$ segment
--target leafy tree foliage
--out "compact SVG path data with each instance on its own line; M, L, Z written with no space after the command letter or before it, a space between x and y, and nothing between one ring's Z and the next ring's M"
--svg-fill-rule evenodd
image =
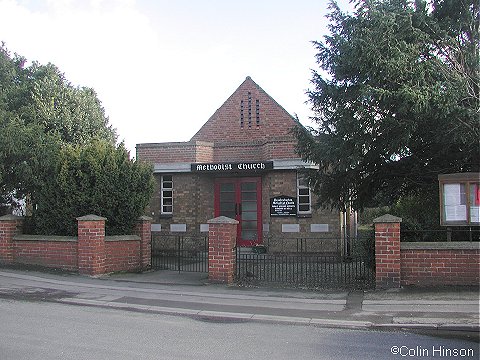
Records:
M42 187L38 187L32 196L37 206L33 215L33 227L38 234L75 235L77 230L76 217L88 214L94 214L107 217L106 232L112 235L130 233L137 218L142 214L152 195L154 186L153 174L151 166L129 159L129 154L122 144L116 146L104 141L97 140L83 146L64 146L52 162L45 175L49 177Z
M27 194L33 192L35 186L40 186L45 179L40 179L39 174L45 173L41 170L51 160L51 153L65 144L85 144L94 139L103 139L114 144L116 139L116 133L108 124L108 119L94 91L88 88L72 86L53 64L41 65L35 62L27 67L26 59L16 54L12 56L2 42L0 49L0 204L15 204L16 199L22 199Z
M437 175L443 173L478 171L480 162L479 149L480 128L479 121L479 4L477 0L415 0L357 0L355 14L344 14L334 1L330 5L329 24L330 34L321 41L314 43L318 52L316 57L321 71L313 71L312 79L313 89L308 92L318 129L295 128L299 154L306 160L319 164L321 171L308 173L311 183L323 206L344 207L349 204L358 209L377 203L391 203L403 196L420 197L427 194L439 194L434 190L438 186Z
M62 142L72 144L85 144L93 138L106 140L114 143L117 137L115 131L109 124L103 108L94 90L86 87L76 87L69 83L55 65L51 64L44 65L34 62L29 66L26 65L26 59L16 54L12 56L3 43L0 47L0 108L19 119L26 125L37 125L42 127L46 133L56 135Z
M116 134L109 124L103 108L93 89L71 85L53 64L41 65L35 62L27 67L25 59L17 54L12 56L2 43L0 47L0 204L11 204L17 199L22 199L27 196L32 200L33 216L27 220L30 232L46 234L71 235L76 233L76 217L92 213L107 217L106 231L110 234L127 233L131 231L136 218L143 213L153 191L153 179L152 170L149 166L130 160L129 155L123 144L116 145Z
M49 160L58 148L57 142L52 137L45 134L39 126L25 126L23 122L17 118L10 118L4 111L0 110L0 204L7 204L15 208L18 206L18 200L24 198L34 187L41 186L42 180L39 174L44 173L43 169L48 165ZM2 209L0 205L0 215L8 209Z

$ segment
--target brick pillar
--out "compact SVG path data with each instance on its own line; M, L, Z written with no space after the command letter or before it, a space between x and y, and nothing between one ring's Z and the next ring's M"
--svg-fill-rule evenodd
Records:
M137 221L135 229L135 234L141 238L140 247L140 267L142 271L147 270L151 268L151 224L152 218L147 216L141 216Z
M1 217L0 218L0 263L6 264L10 264L14 262L14 254L13 239L15 235L21 233L22 229L23 221L23 217L18 216L14 215L6 215Z
M400 224L403 219L387 214L373 220L375 227L375 249L376 271L376 288L399 288L401 280L400 247Z
M221 216L208 221L209 227L209 254L208 277L210 281L229 284L233 283L236 267L236 254L235 250L236 242L238 221L224 216Z
M78 224L78 263L79 273L93 276L103 274L105 273L105 262L106 258L105 245L105 224L106 218L95 215L88 215L77 218Z

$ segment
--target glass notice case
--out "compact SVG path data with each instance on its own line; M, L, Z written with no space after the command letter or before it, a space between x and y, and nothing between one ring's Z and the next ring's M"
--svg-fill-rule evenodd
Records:
M439 175L440 201L440 219L441 225L472 226L476 226L480 225L480 173L458 173L452 174Z

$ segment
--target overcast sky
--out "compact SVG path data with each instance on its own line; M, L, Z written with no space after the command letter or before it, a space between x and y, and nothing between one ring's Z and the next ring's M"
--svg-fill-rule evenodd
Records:
M291 114L297 114L303 124L308 124L310 112L305 93L311 77L310 69L315 68L315 50L310 41L321 40L326 33L327 0L80 0L0 0L0 41L4 41L9 50L44 64L50 62L56 65L74 85L87 86L95 89L112 124L133 155L136 143L178 141L188 141L245 79L248 75ZM340 5L347 7L348 0L341 0Z

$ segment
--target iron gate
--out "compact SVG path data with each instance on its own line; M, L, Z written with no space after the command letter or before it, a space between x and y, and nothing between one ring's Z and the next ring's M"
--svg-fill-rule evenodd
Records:
M172 235L168 234L152 233L152 239L151 243L152 249L152 268L159 270L169 270L189 272L208 272L208 237L205 235L199 235L195 234L191 235L184 234L180 235Z

